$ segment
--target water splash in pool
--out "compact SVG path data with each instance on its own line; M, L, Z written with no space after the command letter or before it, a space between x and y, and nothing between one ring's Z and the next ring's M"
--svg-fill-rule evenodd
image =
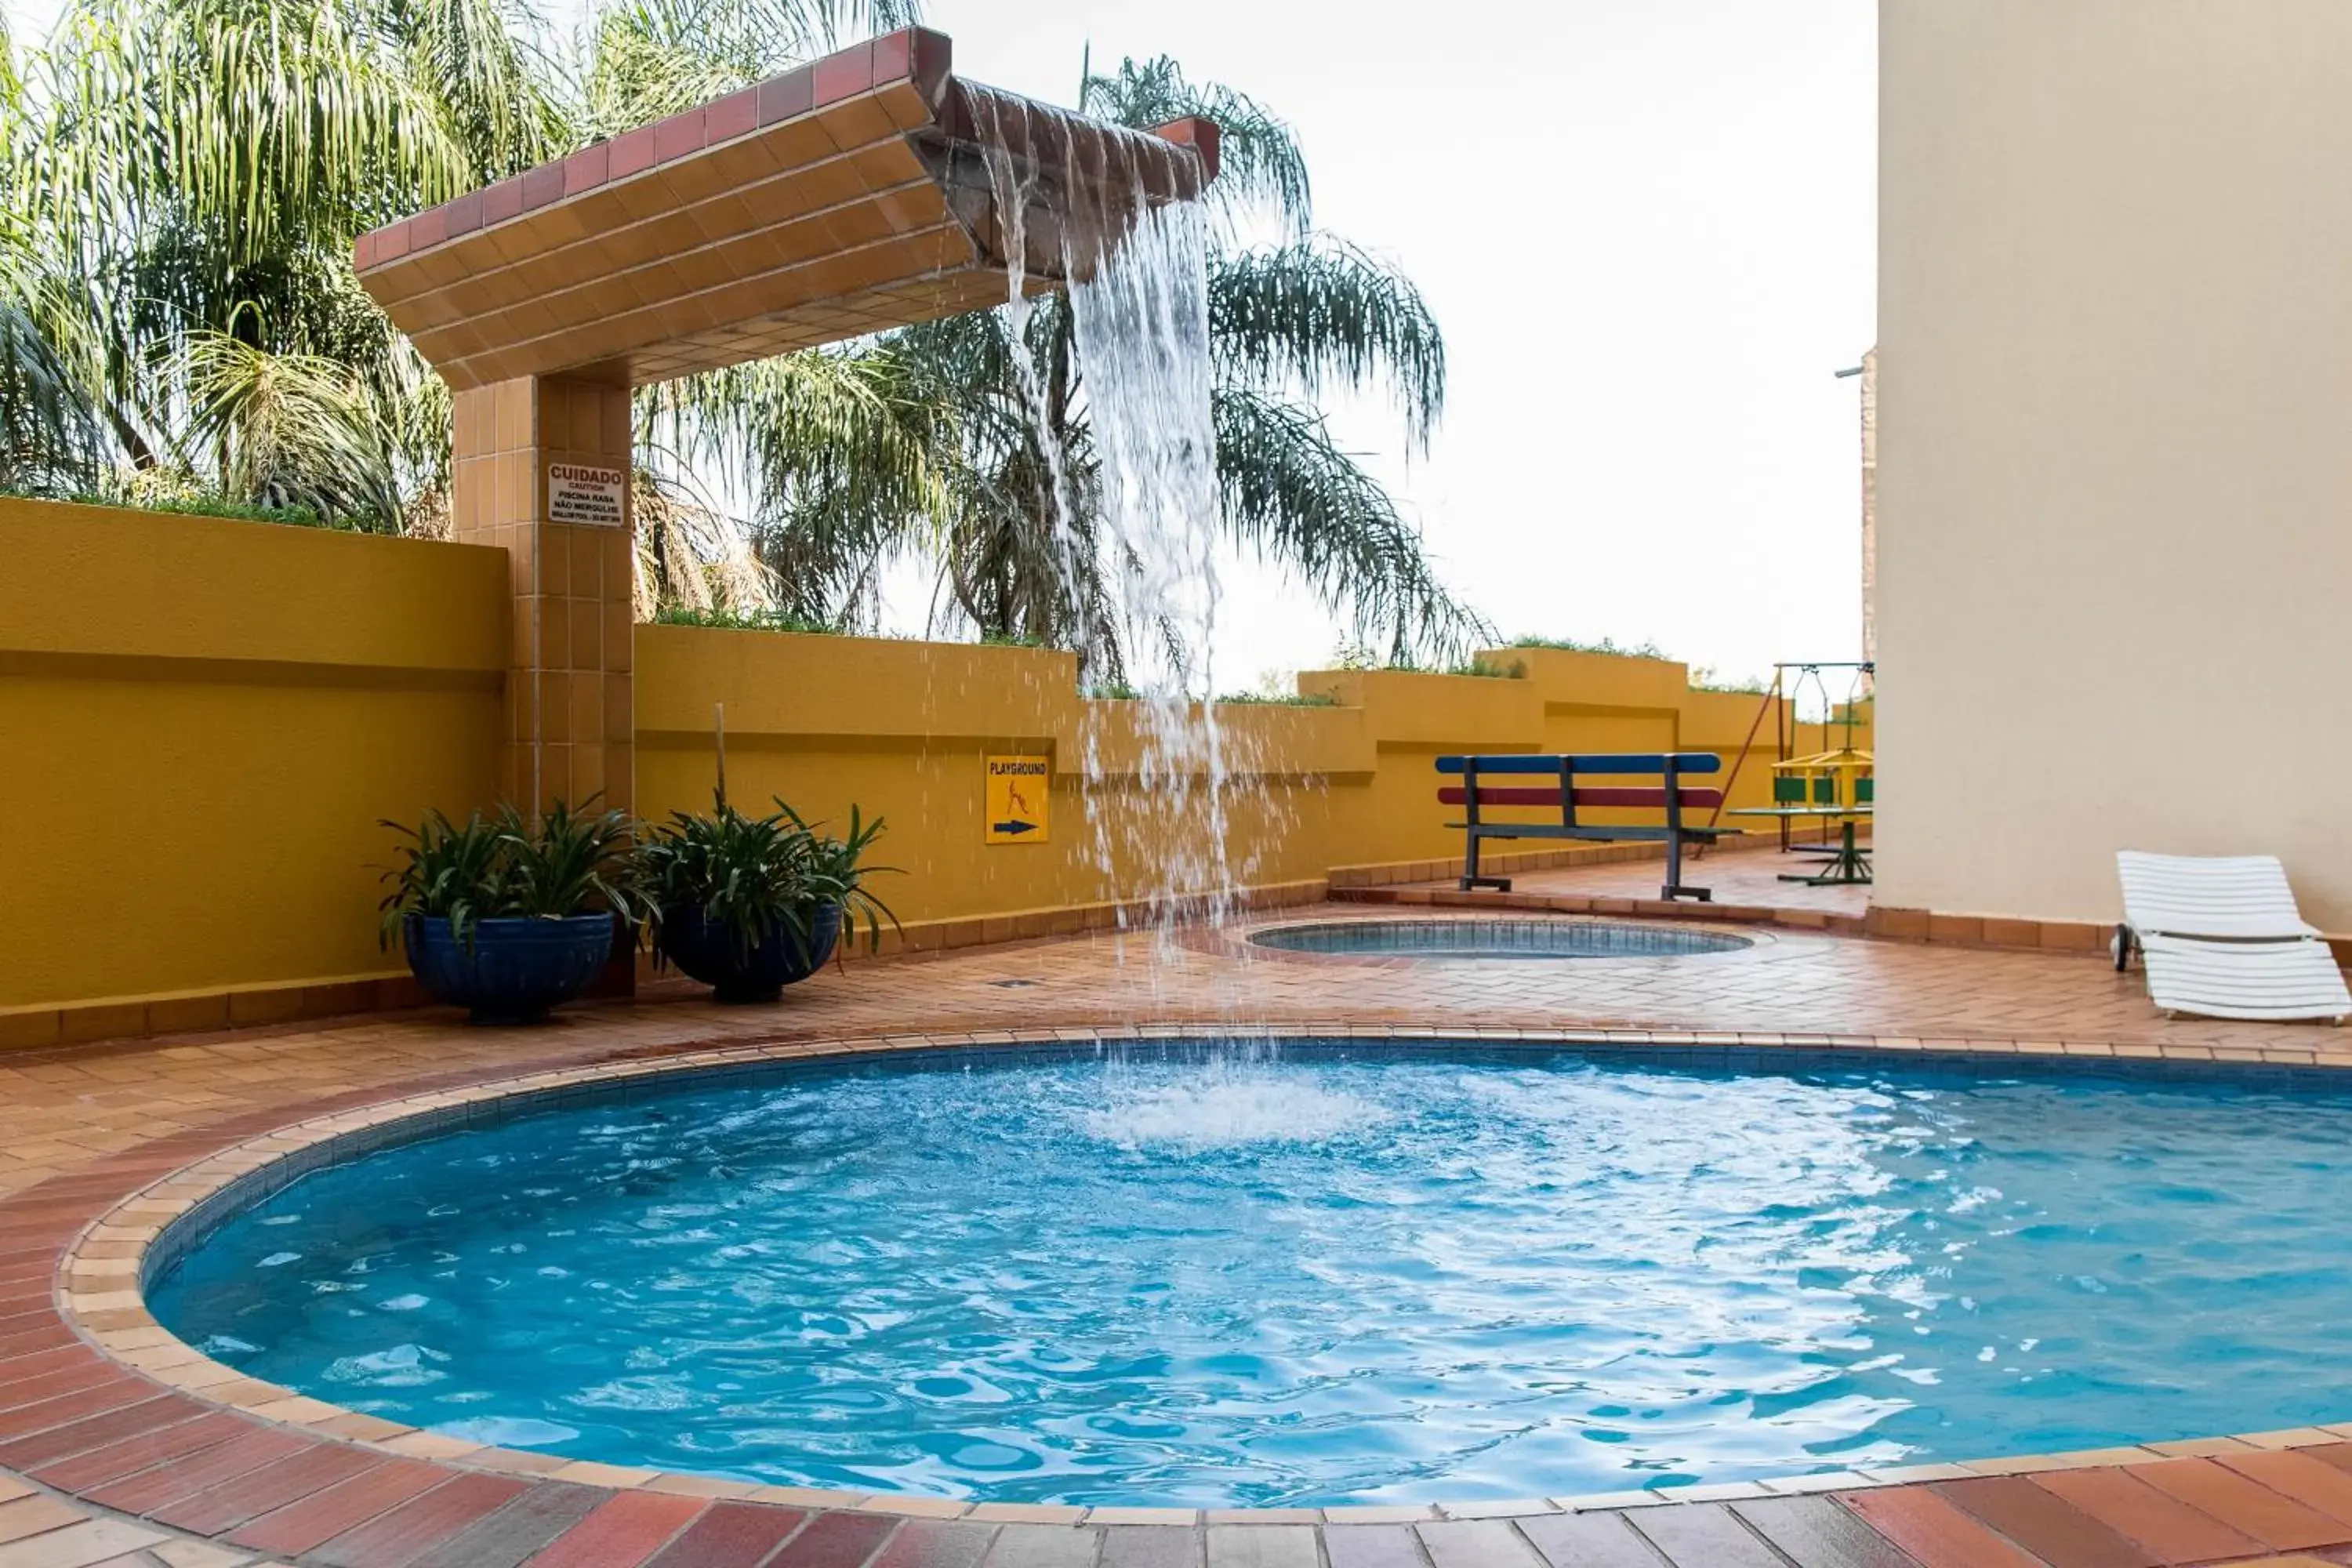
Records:
M1368 1130L1389 1117L1388 1108L1368 1095L1334 1089L1259 1064L1211 1062L1196 1068L1192 1075L1171 1079L1163 1071L1141 1078L1114 1069L1104 1074L1105 1104L1074 1112L1073 1121L1092 1136L1130 1150L1158 1147L1190 1152L1244 1149L1266 1144L1319 1144Z

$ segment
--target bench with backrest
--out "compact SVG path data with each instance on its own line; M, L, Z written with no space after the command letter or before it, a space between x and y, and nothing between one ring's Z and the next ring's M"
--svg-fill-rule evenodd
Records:
M1465 820L1453 826L1465 832L1465 868L1459 885L1465 891L1483 887L1508 892L1511 879L1481 874L1480 846L1488 838L1528 838L1664 843L1668 863L1663 898L1710 900L1709 889L1681 885L1682 849L1685 843L1705 845L1740 830L1693 823L1685 814L1718 807L1724 797L1719 788L1684 786L1685 776L1715 774L1721 759L1711 753L1441 755L1435 764L1441 775L1458 775L1461 782L1439 788L1440 803L1465 807ZM1655 809L1664 820L1655 825L1593 822L1579 813L1606 808ZM1497 808L1529 808L1558 812L1558 821L1495 820L1487 814ZM1585 779L1656 778L1655 785L1586 784Z

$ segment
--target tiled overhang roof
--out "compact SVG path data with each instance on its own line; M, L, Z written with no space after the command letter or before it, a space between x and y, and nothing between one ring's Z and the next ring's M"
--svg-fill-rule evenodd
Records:
M947 37L913 27L870 41L360 237L354 258L362 282L454 389L563 371L641 384L1000 303L1007 297L1007 255L1019 233L1032 291L1061 283L1067 230L1116 228L1138 203L1192 198L1216 173L1216 126L1187 119L1147 133L1114 127L954 78ZM1017 176L1019 222L1007 201L1006 170ZM1092 236L1078 234L1077 254L1093 254Z

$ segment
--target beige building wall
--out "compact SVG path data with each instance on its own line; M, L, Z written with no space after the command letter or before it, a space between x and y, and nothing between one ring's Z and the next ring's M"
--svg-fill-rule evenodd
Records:
M2277 853L2312 920L2335 934L2352 927L2352 0L1883 0L1877 576L1881 736L1878 902L1885 907L2053 919L2109 918L2116 910L2114 850Z

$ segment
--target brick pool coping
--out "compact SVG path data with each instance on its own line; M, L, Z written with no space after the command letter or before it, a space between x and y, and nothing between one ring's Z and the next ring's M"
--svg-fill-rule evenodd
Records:
M1758 1510L1798 1499L1842 1503L1838 1521L1906 1547L1920 1563L2044 1562L1999 1554L2022 1528L1988 1523L1967 1488L2054 1475L2037 1501L2098 1511L2095 1495L2069 1500L2062 1471L2120 1477L2249 1548L2159 1561L2251 1561L2250 1553L2352 1544L2352 1424L1951 1464L1874 1468L1717 1486L1456 1503L1218 1510L990 1503L927 1496L755 1485L478 1445L402 1426L247 1377L174 1338L147 1312L142 1285L212 1224L317 1166L549 1098L683 1073L998 1047L1081 1049L1098 1044L1250 1037L1561 1047L1753 1067L1780 1053L1846 1052L2000 1060L2232 1064L2307 1070L2352 1066L2352 1058L2272 1048L1838 1035L1297 1023L1270 1026L1175 1025L902 1033L782 1042L681 1045L645 1058L519 1068L509 1063L422 1080L404 1097L366 1089L160 1138L0 1200L0 1466L85 1503L257 1552L298 1557L336 1542L325 1560L355 1567L409 1559L364 1550L371 1523L466 1479L484 1516L535 1488L554 1488L588 1521L616 1508L660 1527L641 1562L708 1507L752 1505L803 1533L812 1521L954 1521L994 1527L1153 1531L1244 1528L1272 1551L1278 1536L1345 1535L1366 1548L1381 1532L1404 1530L1435 1564L1577 1562L1545 1550L1546 1521L1619 1513L1671 1563L1713 1561L1675 1555L1640 1522L1737 1511L1746 1529L1771 1541L1770 1520L1811 1540L1832 1526ZM1263 1561L1339 1564L1346 1554L1328 1542ZM1928 1545L1999 1527L1977 1556ZM1475 1530L1508 1525L1509 1541L1474 1547ZM2302 1520L2291 1529L2259 1525L2282 1508ZM1883 1561L1840 1552L1800 1563Z

